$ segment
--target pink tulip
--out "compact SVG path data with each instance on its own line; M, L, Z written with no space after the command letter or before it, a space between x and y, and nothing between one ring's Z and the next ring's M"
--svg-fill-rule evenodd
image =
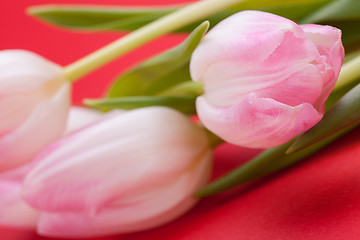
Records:
M255 148L267 148L282 144L315 125L322 117L324 110L324 103L334 86L340 71L344 56L344 51L341 41L341 31L333 27L316 25L304 25L300 26L290 20L268 13L256 11L245 11L236 14L222 21L207 34L193 54L190 65L190 69L193 80L203 82L205 94L197 99L197 111L200 119L207 128L225 140L234 144Z
M31 207L22 199L22 195L21 193L23 181L29 170L29 164L11 170L0 173L0 226L4 226L19 229L35 229L40 215L38 211ZM103 114L94 110L81 107L71 107L68 118L66 130L65 132L69 134L74 131L76 131L87 125L91 124L99 120Z
M206 134L181 114L171 109L159 107L152 107L108 116L102 121L74 133L55 143L44 150L34 162L34 167L25 179L23 190L25 200L32 206L42 212L38 226L38 233L46 236L59 237L90 237L143 230L161 225L181 215L196 203L196 199L191 196L195 191L206 183L210 174L212 152Z
M70 102L70 85L63 79L61 67L33 53L22 50L4 50L0 52L0 172L22 165L32 160L41 150L46 145L61 136L66 124L66 120Z
M3 226L20 228L25 229L35 229L39 216L38 212L27 204L21 197L22 182L28 171L29 166L22 166L22 167L0 174L0 225Z

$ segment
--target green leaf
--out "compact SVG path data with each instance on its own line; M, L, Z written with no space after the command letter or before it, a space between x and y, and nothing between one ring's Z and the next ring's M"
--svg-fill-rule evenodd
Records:
M285 155L285 150L294 142L293 140L277 147L266 150L248 162L214 181L200 190L194 195L197 197L204 197L216 194L232 188L249 181L254 180L269 175L294 164L302 160L320 150L328 145L351 130L353 128L349 128L340 132L335 135L294 154L290 155Z
M80 30L92 31L105 30L115 30L128 31L136 29L146 24L172 12L178 8L174 7L164 8L126 7L111 7L86 5L82 6L64 5L45 5L43 6L34 6L29 8L27 12L31 15L42 20L62 27Z
M169 50L142 63L119 77L110 89L107 96L110 98L126 96L147 95L154 95L183 82L190 80L189 63L192 53L201 41L202 37L209 27L209 22L204 22L194 30L184 42L176 47Z
M358 20L360 17L360 1L358 0L335 0L319 9L308 16L302 20L302 23L311 23L318 22L333 21L337 21L342 20L340 21L349 20Z
M290 1L280 0L274 0L270 1L262 0L254 0L252 1L244 1L220 13L211 16L206 19L210 22L211 28L225 18L237 12L244 10L258 10L273 13L301 23L316 23L334 26L341 29L343 33L343 41L348 53L359 49L360 33L360 1L356 0L294 0ZM186 4L181 5L156 7L116 7L94 6L86 5L82 6L62 5L49 5L30 7L27 12L35 17L52 24L71 29L87 31L132 31L152 22L153 21L177 10ZM176 32L190 32L204 20L205 19L176 30Z
M354 20L348 21L347 20L343 21L327 21L326 24L339 28L342 32L342 41L346 49L348 49L353 45L353 46L354 50L358 50L359 48L359 43L357 42L360 38L360 15L359 18ZM356 46L354 46L354 45L358 45ZM349 53L349 51L346 52ZM360 8L359 11L360 13Z
M227 10L207 18L212 27L225 18L237 12L244 10L257 10L270 12L303 23L316 23L330 25L339 28L343 31L343 41L348 51L352 48L358 49L359 45L354 42L360 40L360 28L358 27L360 23L360 1L356 0L327 0L283 1L279 0L273 1L256 0L242 2ZM43 6L37 6L29 8L28 13L46 22L66 28L88 31L132 31L141 27L153 21L177 10L184 5L177 6L157 7L113 7L95 6L48 5ZM206 19L204 19L177 30L176 32L189 32Z
M170 107L188 115L192 115L196 114L195 104L196 96L192 96L188 95L189 96L136 96L116 98L107 99L99 100L85 100L84 103L89 106L102 110L109 111L107 110L118 109L130 110L144 107L157 106L163 106Z
M305 148L326 138L338 132L347 127L352 126L360 122L360 84L359 84L342 97L336 104L325 113L321 121L312 128L300 136L299 138L287 151L288 154L291 154Z
M312 23L327 24L338 28L342 30L342 40L346 48L354 47L354 42L360 39L360 0L335 0L319 9L301 20L301 24ZM359 48L357 43L355 50Z
M339 76L335 86L325 104L326 108L326 112L329 109L337 102L348 92L360 83L360 72L359 68L360 64L360 51L358 51L353 53L347 54L344 60L344 63L341 69L341 72Z
M157 19L173 12L186 5L154 7L116 7L94 6L86 5L82 6L60 5L45 5L43 6L35 6L28 9L28 13L42 20L62 27L80 30L93 31L108 30L127 31L131 31L143 26ZM266 0L254 0L241 2L227 10L209 17L206 20L210 21L212 27L225 18L237 12L244 10L258 10L271 12L294 20L298 20L332 0ZM198 25L206 19L204 19L176 31L178 32L190 32Z
M264 11L279 15L297 22L304 18L321 7L334 0L317 0L315 1L297 1L299 2L294 1L290 2L286 1L280 4L271 6L265 6L254 8L249 8L251 9Z

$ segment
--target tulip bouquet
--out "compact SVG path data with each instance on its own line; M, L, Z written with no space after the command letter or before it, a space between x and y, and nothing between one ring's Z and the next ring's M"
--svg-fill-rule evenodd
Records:
M23 50L0 50L0 120L0 183L1 225L35 228L40 235L55 237L82 238L145 230L162 225L184 214L202 197L212 195L283 169L311 155L354 128L360 120L360 89L357 85L360 79L359 30L352 27L360 17L360 5L355 1L326 0L304 1L207 0L188 4L166 7L139 8L57 5L34 6L28 10L31 15L52 24L79 31L127 31L131 33L66 67L62 67L34 53ZM109 88L104 99L84 99L85 108L71 107L71 83L126 53L160 36L171 32L190 33L182 43L135 66L119 76ZM263 151L245 164L210 183L213 149L224 142Z

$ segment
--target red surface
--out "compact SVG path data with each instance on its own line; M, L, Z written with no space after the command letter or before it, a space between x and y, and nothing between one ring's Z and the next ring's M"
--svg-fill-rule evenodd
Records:
M318 240L347 240L360 239L360 142L358 129L312 157L293 167L275 175L227 193L204 199L190 212L178 220L159 228L144 232L100 238L96 239L132 240L159 239L181 240L179 239L234 240ZM2 0L0 4L0 49L13 48L23 48L39 53L48 58L63 65L67 64L109 42L117 38L119 34L80 34L50 27L28 17L23 13L26 6L47 3L76 3L70 0L43 1L37 0L8 1ZM74 89L74 103L80 103L83 97L99 97L113 77L136 62L180 41L183 36L170 36L156 41L124 57L76 83ZM225 145L216 151L215 175L217 176L247 159L254 154L254 151ZM19 240L48 239L38 236L30 231L22 231L6 228L0 228L0 240ZM100 3L129 5L134 4L149 4L150 1L94 0L79 1L77 3ZM177 3L182 1L158 0L152 4Z

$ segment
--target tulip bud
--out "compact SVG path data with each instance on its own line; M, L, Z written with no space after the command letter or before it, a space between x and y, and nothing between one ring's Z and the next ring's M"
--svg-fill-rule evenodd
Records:
M42 212L38 227L38 233L48 236L59 237L89 237L142 230L158 226L175 218L187 211L197 201L191 195L206 183L210 174L212 152L206 134L181 114L171 109L160 107L150 107L108 116L103 120L66 137L50 146L34 161L34 167L25 180L23 187L23 194L25 199L29 204Z
M43 147L57 138L60 137L65 127L70 101L70 85L63 79L61 67L33 53L22 50L4 50L0 52L0 172L13 168L31 161L40 151Z
M329 26L311 25L299 25L285 18L268 13L256 11L242 11L222 21L207 34L193 54L190 65L190 69L193 80L202 82L204 86L204 95L197 99L197 111L200 119L207 128L225 140L234 144L255 148L269 148L286 142L315 125L322 117L324 110L324 103L334 86L340 71L344 56L344 51L341 41L341 30Z
M27 204L21 197L22 182L25 176L28 171L29 166L27 165L14 169L0 174L0 225L3 226L13 227L27 229L34 229L37 223L39 217L39 213L34 209Z
M23 181L29 170L30 166L31 165L27 164L14 169L0 173L0 226L5 226L20 229L18 228L27 229L35 229L40 215L38 211L28 205L22 198L21 193ZM102 115L101 113L91 109L79 107L71 107L69 114L65 133L69 134L95 122L100 119Z

